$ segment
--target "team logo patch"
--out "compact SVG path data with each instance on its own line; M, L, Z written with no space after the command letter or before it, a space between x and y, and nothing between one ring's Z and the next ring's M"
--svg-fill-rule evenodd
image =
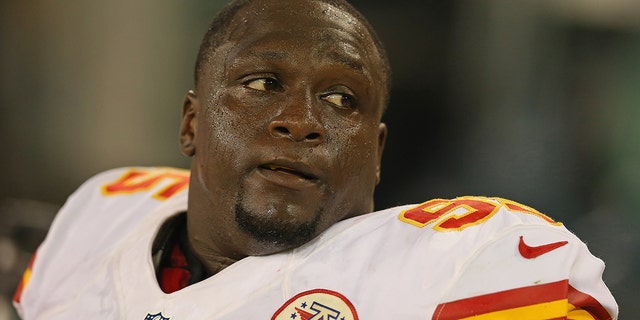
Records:
M322 289L313 289L315 290L306 291L298 294L289 300L273 315L272 320L352 320L359 320L356 311L353 305L346 297L339 293L330 290Z
M170 318L166 317L163 316L161 312L160 313L154 314L147 314L147 315L144 320L170 320Z

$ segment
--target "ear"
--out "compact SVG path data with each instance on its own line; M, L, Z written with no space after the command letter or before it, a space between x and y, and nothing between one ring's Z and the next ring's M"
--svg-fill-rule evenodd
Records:
M185 96L182 107L182 117L179 137L180 143L180 149L183 154L190 157L194 155L196 151L195 148L195 142L197 122L196 116L199 108L197 94L191 89Z
M378 152L377 156L376 175L376 184L377 186L380 182L381 178L381 161L384 148L386 142L387 134L387 129L386 124L382 123L379 124L378 139Z

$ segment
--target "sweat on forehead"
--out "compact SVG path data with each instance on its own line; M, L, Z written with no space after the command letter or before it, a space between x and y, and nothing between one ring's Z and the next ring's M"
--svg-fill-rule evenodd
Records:
M384 104L387 104L391 83L391 71L386 52L381 42L373 28L362 14L350 4L343 0L237 0L231 2L220 11L214 18L207 31L201 44L196 63L194 75L195 86L197 87L206 66L211 63L213 54L215 50L229 40L229 36L233 33L236 26L233 22L239 12L253 4L261 6L260 10L267 10L271 6L268 4L281 4L288 1L292 6L306 2L318 2L327 4L336 10L324 10L323 14L340 17L344 15L348 24L359 24L365 28L360 36L365 37L369 36L373 42L377 54L379 59L379 67L385 82L385 95ZM292 10L292 15L296 15L299 13ZM246 16L242 19L250 19L250 16Z

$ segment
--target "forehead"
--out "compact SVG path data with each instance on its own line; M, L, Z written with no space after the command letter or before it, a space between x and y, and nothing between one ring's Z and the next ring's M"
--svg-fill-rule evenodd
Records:
M370 81L370 85L380 100L382 108L385 103L387 79L386 62L366 24L357 13L349 14L350 9L346 9L318 0L255 0L235 12L222 31L220 42L214 48L208 61L215 61L219 63L207 63L207 69L214 74L219 74L234 63L234 59L242 59L252 56L261 55L272 59L295 56L299 59L314 59L309 62L321 60L328 62L336 62L365 74Z
M217 50L218 57L227 60L227 65L234 63L228 60L248 55L261 55L270 58L310 54L307 58L315 60L319 58L340 63L366 74L376 85L386 83L386 79L383 73L383 59L378 51L373 37L363 22L346 11L331 4L315 0L256 0L237 11L226 29L226 40L221 43Z
M360 21L344 10L331 4L317 0L256 0L247 5L239 11L235 18L236 22L239 19L241 23L246 24L257 22L261 24L280 25L293 25L302 22L306 28L315 26L328 25L335 25L335 27L344 29L357 28L361 28Z

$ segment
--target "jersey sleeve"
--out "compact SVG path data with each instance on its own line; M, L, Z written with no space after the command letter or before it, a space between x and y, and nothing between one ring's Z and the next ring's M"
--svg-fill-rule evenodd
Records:
M67 200L54 219L45 239L40 245L24 273L13 297L13 303L20 316L29 318L27 310L42 308L42 301L47 301L51 305L57 304L51 292L56 291L56 297L74 295L73 287L67 284L76 281L73 276L79 267L89 260L98 259L115 246L122 237L147 215L151 213L168 199L174 196L185 196L190 174L187 170L163 167L130 167L109 170L92 177L80 186Z
M477 247L460 267L451 286L443 294L432 319L535 319L593 319L602 320L617 319L618 306L602 279L604 267L603 261L592 255L585 244L562 225L545 216L536 216L517 210L526 206L508 208L502 198L500 213L483 223L477 231L470 228L461 232L469 232L467 237L476 240ZM514 206L519 205L513 202L507 202Z

